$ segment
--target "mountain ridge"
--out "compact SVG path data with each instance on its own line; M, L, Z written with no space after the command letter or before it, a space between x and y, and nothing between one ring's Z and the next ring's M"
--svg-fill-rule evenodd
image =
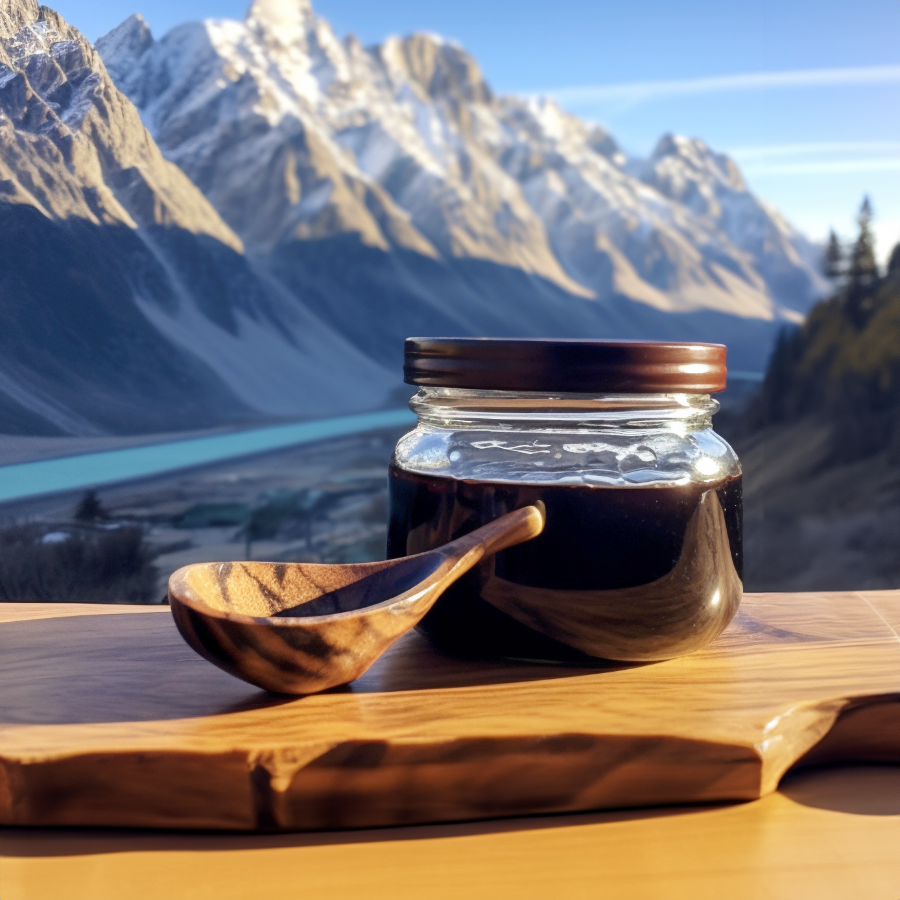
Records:
M6 430L58 433L135 432L345 413L398 402L402 338L411 333L573 336L725 341L736 369L760 370L781 323L798 320L820 288L800 237L703 144L677 138L647 161L630 160L607 131L570 115L548 100L496 96L473 58L461 46L432 35L396 36L367 49L352 37L338 39L309 3L256 0L244 21L218 20L180 25L158 40L136 14L91 46L70 24L33 0L0 0L0 304L14 325L0 340L0 408ZM45 257L58 260L48 273L39 270Z
M327 167L335 191L345 180L357 192L376 192L383 207L380 223L405 219L416 236L446 258L483 258L545 277L570 292L602 300L617 293L666 311L712 309L746 317L798 319L826 288L812 263L812 246L748 190L734 162L697 141L666 135L648 160L628 160L608 132L564 112L552 100L495 95L476 62L461 46L429 34L415 34L363 48L354 38L339 39L308 3L256 0L243 21L211 20L179 26L157 41L145 31L138 53L126 38L136 25L133 17L97 42L165 153L186 170L251 247L266 233L267 250L294 237L284 226L286 206L301 237L356 231L369 245L419 249L370 232L345 197L324 198L320 177ZM234 144L247 148L289 144L299 131L308 137L307 161L320 160L318 171L283 158L286 186L279 192L270 182L265 197L280 208L246 213L247 182L232 185ZM259 166L270 174L273 162Z

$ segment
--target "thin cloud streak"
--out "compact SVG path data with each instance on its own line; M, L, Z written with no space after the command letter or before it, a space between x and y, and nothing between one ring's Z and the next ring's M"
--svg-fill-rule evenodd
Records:
M900 142L880 141L868 142L833 142L801 143L778 145L761 145L728 149L728 155L745 160L790 156L800 156L835 153L894 152L900 153Z
M575 104L615 101L636 104L664 97L735 91L834 86L900 83L900 64L871 66L751 73L692 79L654 81L607 85L579 86L548 91L548 95L562 103Z
M812 175L883 171L900 171L900 157L891 159L874 159L840 160L816 162L781 163L765 163L743 166L742 170L745 176L754 178L769 175Z

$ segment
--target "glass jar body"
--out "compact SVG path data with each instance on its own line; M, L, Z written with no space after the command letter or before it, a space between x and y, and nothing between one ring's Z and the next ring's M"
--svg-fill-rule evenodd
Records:
M733 450L711 429L711 415L719 405L707 395L663 394L577 395L424 388L410 402L419 419L417 427L398 442L390 468L389 559L422 552L445 543L509 511L530 504L543 504L547 520L542 535L486 560L448 589L419 626L440 647L455 654L572 662L596 659L643 661L682 655L709 643L732 619L741 597L742 543L741 468Z

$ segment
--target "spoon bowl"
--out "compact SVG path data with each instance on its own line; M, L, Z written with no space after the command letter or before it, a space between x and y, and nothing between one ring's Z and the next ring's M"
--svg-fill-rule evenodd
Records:
M201 656L233 675L269 691L292 694L313 693L350 682L364 673L401 635L415 627L446 588L486 556L539 535L544 525L543 511L531 505L507 514L444 546L416 555L388 561L342 565L254 562L199 563L180 568L169 578L168 595L175 623L184 640Z

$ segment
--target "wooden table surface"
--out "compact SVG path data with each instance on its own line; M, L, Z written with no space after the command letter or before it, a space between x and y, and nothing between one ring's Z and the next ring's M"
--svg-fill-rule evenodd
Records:
M282 831L397 826L541 814L756 799L776 790L783 773L800 761L867 763L900 760L900 591L795 594L747 594L732 626L710 647L679 659L643 666L577 669L455 659L439 654L418 634L406 634L365 675L344 689L302 697L273 696L228 675L195 654L180 637L167 608L0 603L0 825L175 828Z
M789 772L775 793L743 804L689 805L362 830L272 834L0 827L0 900L142 900L279 900L283 898L459 898L553 898L788 900L900 900L900 766L874 765L839 768L805 768ZM193 656L185 645L170 645L166 609L0 604L0 621L15 626L0 644L0 738L14 778L0 781L0 806L15 810L18 773L36 764L69 766L67 759L83 758L98 735L152 749L162 740L203 742L210 712L249 726L250 739L269 740L265 717L276 713L279 727L310 720L301 714L305 707L327 717L353 708L369 713L357 721L370 731L382 704L431 697L437 685L471 719L498 686L521 706L520 720L535 716L539 692L569 678L587 721L592 714L590 685L609 675L562 673L548 681L531 682L520 673L478 671L474 684L446 682L456 670L431 669L413 687L408 664L381 671L354 691L275 704L243 696L248 688ZM879 739L860 758L880 759L894 738L900 670L896 629L900 619L900 593L825 595L818 615L786 627L802 610L785 595L750 595L739 640L750 646L730 675L732 683L740 671L767 673L767 693L745 698L748 709L763 708L769 700L801 690L818 723L833 706L828 698L867 695L880 702L851 710L848 728L833 727L826 737L833 755L852 737L854 752L867 749L858 739L871 733ZM720 649L654 668L656 705L671 708L677 722L689 707L674 703L674 684L731 658L727 635ZM835 666L831 675L812 681L804 673L824 652ZM34 783L52 810L54 785L41 775ZM117 751L80 771L99 779ZM718 723L723 735L741 733L736 719ZM764 609L773 623L754 631L755 613ZM832 674L853 689L843 695L833 692ZM612 707L617 716L627 713L626 691ZM712 692L731 690L727 677L711 684ZM414 648L398 659L415 662L422 651ZM89 647L77 643L82 632L95 640ZM821 732L814 730L803 739L813 745ZM627 670L611 681L634 678ZM861 721L863 710L877 715ZM114 685L103 676L117 673ZM633 734L634 721L622 719Z
M78 830L0 829L0 899L5 900L332 900L531 900L854 900L898 900L900 896L900 767L873 766L838 769L811 769L788 775L778 792L760 800L725 806L681 807L314 834L246 835Z

